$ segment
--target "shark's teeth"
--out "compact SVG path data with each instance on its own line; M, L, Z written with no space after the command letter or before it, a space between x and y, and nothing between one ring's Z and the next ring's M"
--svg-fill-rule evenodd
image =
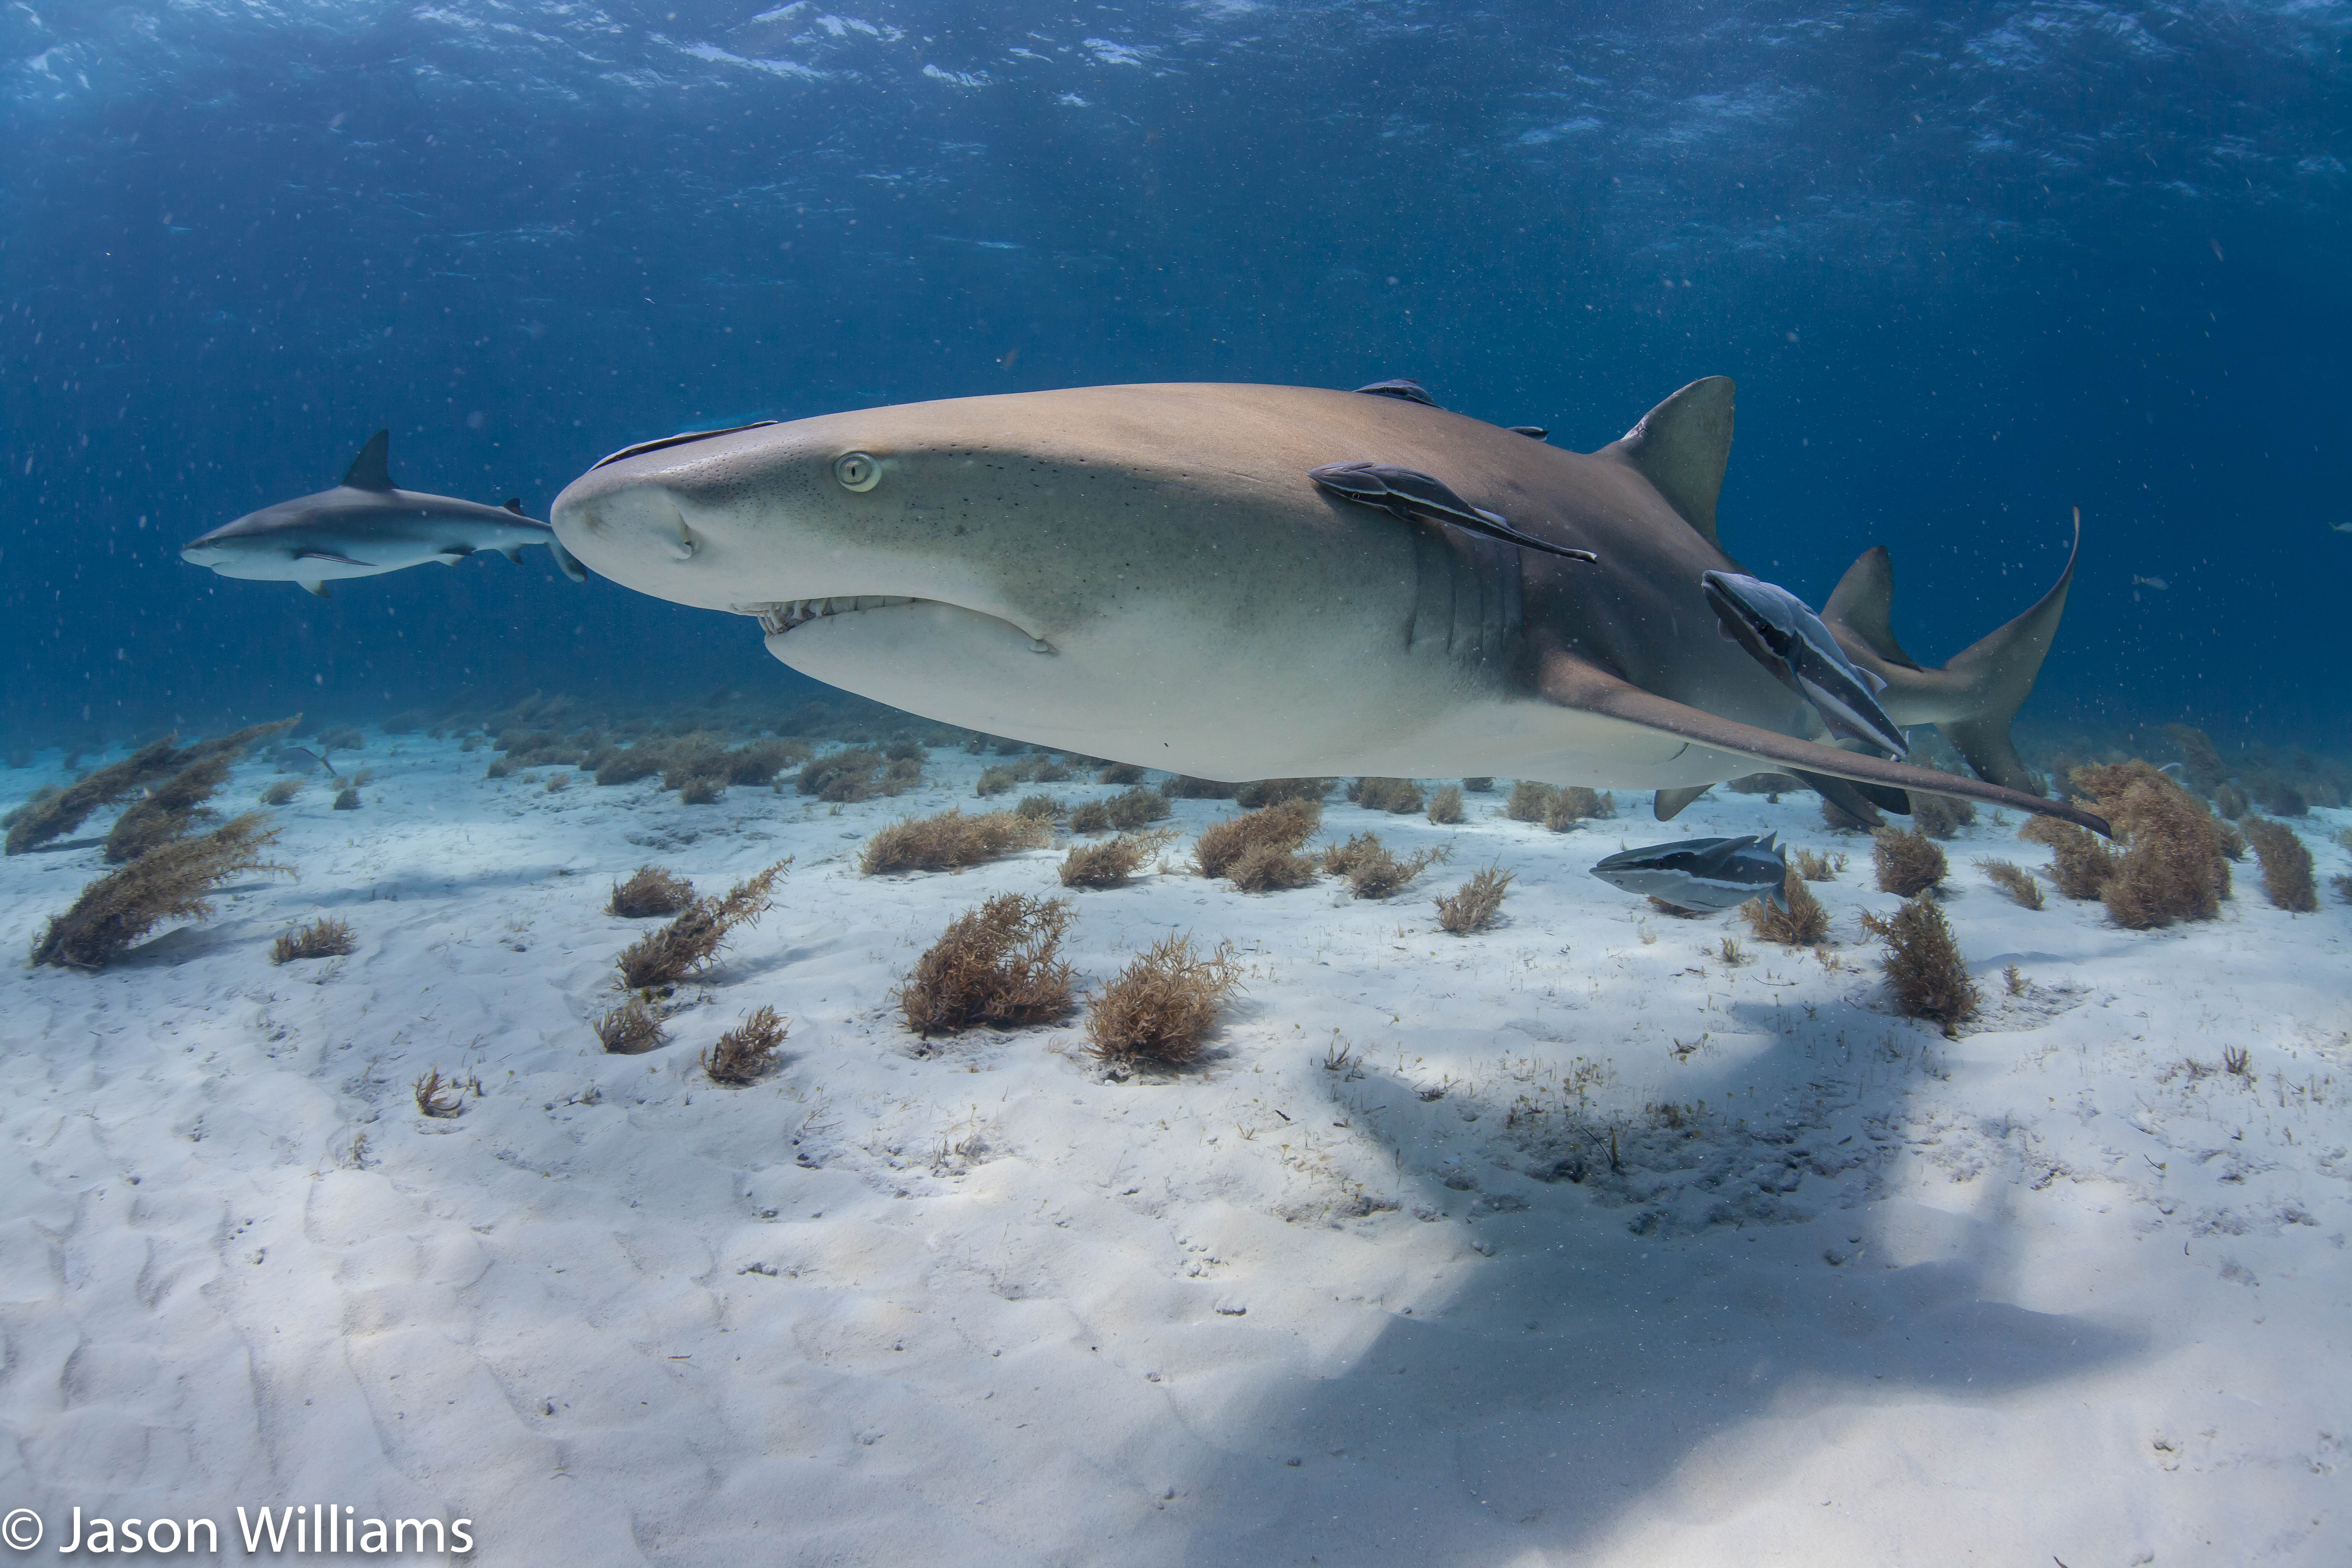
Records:
M915 602L911 596L875 595L840 595L734 605L736 613L756 616L768 635L776 635L826 616L907 605Z

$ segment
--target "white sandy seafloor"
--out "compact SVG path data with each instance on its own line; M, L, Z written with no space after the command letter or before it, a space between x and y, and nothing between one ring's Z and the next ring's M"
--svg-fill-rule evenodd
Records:
M70 1515L213 1517L237 1558L235 1509L331 1500L365 1516L468 1518L484 1563L2329 1563L2352 1556L2352 1001L2344 904L2291 917L2263 901L2250 860L2220 921L2138 934L2112 928L2096 904L2018 910L1972 868L1979 857L2044 859L1989 816L1955 843L1947 909L1990 1005L1955 1041L1889 1012L1853 915L1896 903L1869 886L1866 841L1822 827L1812 798L1708 797L1668 826L1622 795L1623 816L1559 836L1500 818L1497 793L1456 830L1330 804L1327 838L1373 827L1399 847L1453 844L1455 858L1390 903L1350 903L1336 883L1256 897L1177 870L1078 899L1071 950L1089 986L1171 930L1236 942L1250 972L1205 1072L1111 1082L1070 1026L919 1045L890 1008L890 988L955 913L998 891L1055 891L1056 847L959 874L860 879L858 842L893 816L969 804L981 758L934 752L924 791L838 810L760 789L688 807L647 784L550 794L444 742L370 736L364 808L336 814L317 784L279 814L292 879L255 877L104 973L7 968L0 1019L0 1501L43 1514L50 1561ZM651 858L713 889L790 854L779 906L736 943L660 1052L608 1057L588 1031L635 923L602 912L611 879ZM1843 967L1756 942L1735 920L1666 920L1587 874L1620 845L1765 828L1854 860L1825 885ZM89 839L0 863L11 952L102 868ZM781 1070L745 1090L711 1085L696 1052L760 1003L791 1025ZM1492 858L1517 872L1504 928L1465 940L1437 931L1428 896ZM348 918L362 943L349 960L271 966L270 938L319 912ZM420 1117L409 1086L430 1067L480 1079L456 1120ZM2298 823L2329 876L2346 812ZM58 773L48 756L0 780L10 805ZM253 762L223 800L249 800L273 774ZM1188 831L1233 808L1180 802Z

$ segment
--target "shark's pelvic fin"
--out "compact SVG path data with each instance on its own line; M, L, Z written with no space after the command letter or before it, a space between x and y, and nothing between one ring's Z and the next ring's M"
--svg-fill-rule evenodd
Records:
M310 593L322 599L329 598L331 594L324 582L320 580L305 580L299 584Z
M1654 816L1661 822L1669 821L1708 791L1713 785L1698 785L1658 790L1654 804Z
M1686 521L1717 549L1717 504L1727 467L1733 431L1735 383L1719 375L1703 378L1680 389L1646 414L1626 435L1595 454L1624 463L1642 473Z
M520 564L521 561L521 554L522 545L514 545L502 548L499 552L511 563Z
M2074 805L2002 785L1846 752L1723 718L1643 690L1573 654L1555 648L1542 659L1538 687L1546 701L1674 736L1713 750L1866 784L1961 796L2021 812L2058 816L2111 837L2112 828L2104 819Z
M341 482L344 487L362 489L388 491L394 488L388 475L388 430L380 429L372 436L354 458Z

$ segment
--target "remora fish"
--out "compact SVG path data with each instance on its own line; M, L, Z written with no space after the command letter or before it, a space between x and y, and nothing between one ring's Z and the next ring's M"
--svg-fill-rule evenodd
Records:
M264 508L202 536L183 548L183 559L236 579L296 582L316 595L327 597L326 581L378 574L435 561L451 564L483 551L496 551L519 563L524 547L546 544L566 576L582 583L586 574L546 523L523 516L519 500L502 508L394 488L388 475L388 431L378 430L362 447L338 487Z
M1907 755L1907 740L1875 700L1885 682L1854 668L1820 618L1801 600L1785 589L1742 574L1710 571L1703 574L1702 588L1719 622L1721 635L1740 644L1780 680L1811 702L1833 733L1864 742L1899 758Z
M2074 566L2035 607L1936 670L1910 659L1887 628L1892 574L1879 549L1850 569L1821 616L1853 665L1887 683L1879 701L1896 724L1937 723L1985 783L1837 749L1816 710L1716 630L1701 577L1741 569L1717 543L1716 510L1732 427L1732 384L1713 377L1682 389L1601 451L1580 455L1406 398L1270 385L1172 384L1084 388L970 398L842 413L614 454L565 489L551 517L572 553L620 584L676 602L757 617L777 658L817 679L929 717L1046 745L1226 781L1285 776L1482 774L1658 792L1665 814L1708 784L1778 766L1874 791L1889 805L1917 787L2106 827L2080 808L2042 798L2006 732L2053 636ZM1461 501L1595 564L1392 514L1319 489L1314 469L1368 462L1433 477Z
M1693 839L1622 851L1606 858L1592 868L1593 875L1625 891L1648 895L1681 909L1712 910L1728 910L1760 896L1786 913L1786 861L1772 835Z

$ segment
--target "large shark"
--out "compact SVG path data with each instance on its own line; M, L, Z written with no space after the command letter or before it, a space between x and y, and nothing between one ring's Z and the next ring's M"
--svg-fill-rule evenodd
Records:
M757 618L775 658L819 679L928 717L1057 747L1223 781L1303 775L1495 775L1657 792L1663 817L1709 784L1771 768L1797 769L1858 809L1906 809L1909 788L1964 796L2106 829L2096 816L2042 796L2007 734L2054 634L2074 564L2036 605L1937 669L1910 659L1888 627L1892 577L1882 550L1855 563L1820 617L1895 724L1937 723L1981 777L1967 779L1840 747L1805 693L1722 629L1703 579L1741 570L1718 544L1716 512L1733 425L1733 384L1717 376L1685 386L1599 452L1580 454L1403 396L1255 384L1153 384L1058 390L883 407L663 440L614 453L564 489L551 514L563 544L599 574L656 597Z
M523 516L519 500L501 508L394 488L388 474L388 431L379 430L366 442L338 487L270 506L244 516L183 546L183 559L232 578L299 583L313 595L327 597L327 581L383 574L435 561L453 564L482 551L496 551L519 563L521 548L548 545L559 567L576 583L586 575L546 523Z

